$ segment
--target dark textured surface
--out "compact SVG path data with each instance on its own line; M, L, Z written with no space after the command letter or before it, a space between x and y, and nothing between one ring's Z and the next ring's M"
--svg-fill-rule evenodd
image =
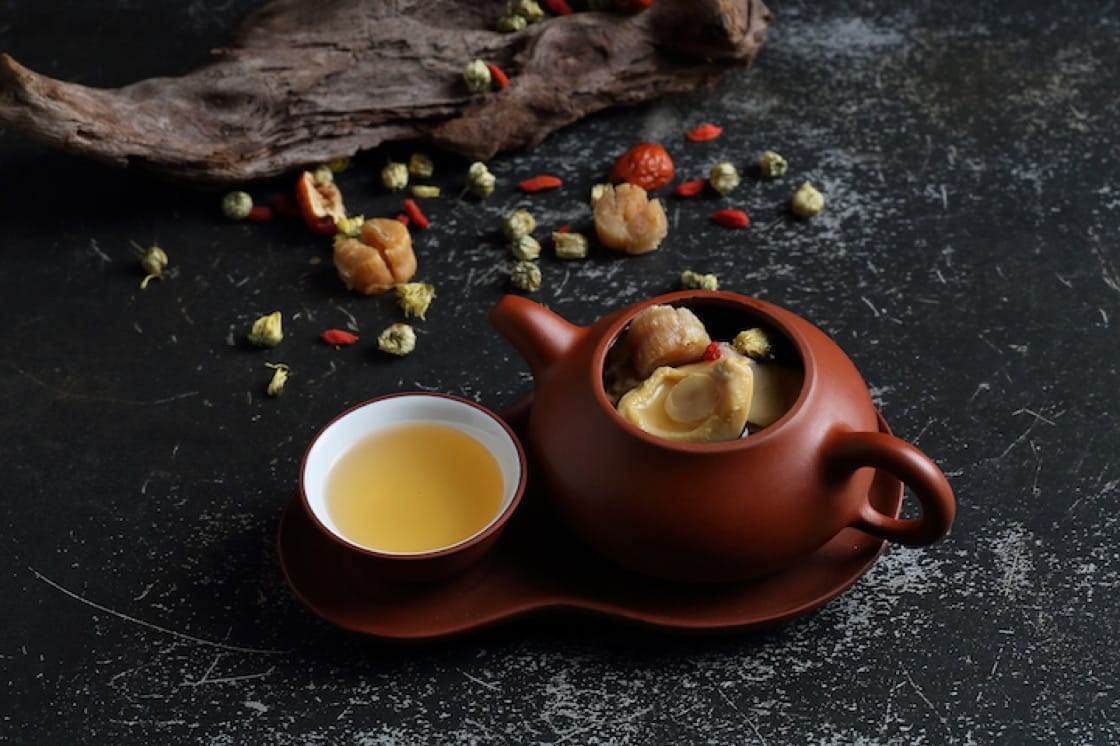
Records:
M385 360L369 343L397 314L390 300L349 296L325 264L326 243L293 223L231 224L220 218L216 195L182 191L47 151L17 136L0 134L3 244L0 421L5 487L1 510L0 739L16 743L562 743L1118 743L1120 595L1117 375L1120 273L1117 121L1120 55L1115 7L1093 3L868 2L775 2L776 25L757 65L698 95L598 117L563 130L532 152L496 161L500 191L483 205L447 199L426 204L435 228L416 237L422 277L440 292L413 357ZM539 618L444 643L398 648L334 632L295 602L277 569L274 533L304 445L319 426L352 402L402 388L439 389L503 408L529 389L526 369L485 323L484 313L505 291L506 251L494 228L503 211L529 204L544 226L589 224L585 193L617 153L640 138L669 144L682 177L699 176L718 158L745 164L765 148L779 149L793 164L785 180L746 183L718 204L744 206L756 222L743 233L716 229L705 218L718 201L667 201L672 232L661 252L633 260L596 255L577 266L546 260L541 301L581 324L626 303L670 289L683 267L717 272L724 288L773 301L824 327L855 360L894 431L935 457L955 485L960 511L951 537L923 551L891 547L856 587L818 612L769 632L711 638L639 632L601 620ZM41 72L98 86L186 71L219 44L250 4L7 3L0 21L0 47ZM378 150L339 179L354 212L394 215L399 201L376 187L376 171L390 154ZM163 245L173 260L175 276L142 292L128 240ZM829 199L827 211L808 224L787 220L780 207L802 178L811 178ZM280 308L289 336L278 349L261 353L240 342L253 317ZM513 191L514 179L543 171L566 178L563 191L524 199ZM364 339L340 352L317 343L320 329L352 323ZM288 392L278 401L263 396L270 360L293 366ZM720 141L690 146L680 133L705 119L727 128ZM464 164L442 158L439 180L455 194Z

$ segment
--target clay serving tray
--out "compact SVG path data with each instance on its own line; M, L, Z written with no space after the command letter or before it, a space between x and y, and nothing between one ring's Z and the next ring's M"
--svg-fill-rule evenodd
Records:
M531 614L557 610L586 612L663 629L709 631L743 630L773 625L816 610L849 588L871 567L887 543L855 529L845 529L817 551L782 572L756 580L711 586L674 584L637 575L599 558L579 542L551 511L543 486L531 483L518 510L490 554L464 573L448 580L421 584L402 584L375 577L317 531L297 495L288 504L280 520L278 545L281 568L296 596L316 614L331 624L357 633L390 640L434 639L463 633ZM872 482L870 500L883 513L898 515L904 486L881 470ZM515 428L525 411L522 405L505 414ZM881 430L890 431L880 417Z

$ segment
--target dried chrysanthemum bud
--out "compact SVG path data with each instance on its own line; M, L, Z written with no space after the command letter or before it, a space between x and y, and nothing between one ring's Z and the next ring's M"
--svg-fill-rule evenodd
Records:
M273 374L266 390L267 395L271 397L277 397L282 394L289 376L289 368L286 364L280 363L275 364L271 363L265 363L266 367L273 369Z
M425 185L415 185L411 187L411 193L413 197L420 198L432 198L439 197L441 192L439 186Z
M803 218L810 218L820 213L824 207L824 196L812 186L810 182L806 181L798 188L791 201L791 209L796 216Z
M510 277L511 283L514 287L529 293L536 291L542 286L542 276L540 268L535 262L529 261L518 261L512 269Z
M334 173L340 173L350 168L352 164L351 159L347 157L343 157L330 160L324 164Z
M381 180L384 186L393 191L398 191L403 189L408 185L409 177L409 172L407 167L404 163L391 162L382 169L381 174Z
M475 59L466 65L463 71L463 78L468 90L473 94L483 93L489 90L491 86L492 78L490 70L484 61L480 59Z
M281 312L277 311L261 317L254 322L248 336L248 341L255 346L266 347L275 347L283 340L282 319Z
M516 240L521 237L531 234L536 226L536 220L528 210L523 208L515 211L504 216L502 220L502 229L505 235L511 240Z
M485 198L491 196L495 190L496 182L495 176L490 172L485 163L480 161L476 161L469 166L467 174L466 186L469 193L478 198Z
M430 178L434 172L434 163L431 157L425 153L418 152L411 155L408 164L408 171L413 177L422 178Z
M526 28L528 24L525 18L519 15L507 14L500 17L496 23L496 27L499 32L510 33L520 31Z
M406 356L416 348L416 336L415 331L410 325L398 322L391 325L381 332L378 338L378 347L381 351L399 356Z
M759 359L767 357L771 350L771 342L769 337L763 329L755 327L739 332L732 341L732 347L741 354L752 358Z
M774 178L779 177L787 173L788 169L788 163L781 155L773 151L765 151L759 159L759 167L761 176L765 178Z
M571 232L553 232L552 237L556 257L560 259L569 260L586 258L589 251L589 241L583 234Z
M421 319L426 319L426 313L435 295L435 289L433 285L426 283L412 282L414 283L404 283L396 286L397 300L406 317L417 317Z
M314 183L318 185L331 184L334 182L334 172L329 165L323 164L316 167L312 172L312 176Z
M686 270L681 273L680 279L681 287L687 289L718 290L719 285L717 276L713 274L701 274L691 270Z
M538 22L544 18L544 11L536 0L511 0L507 2L506 11L506 15L515 15L524 18L526 22L530 24Z
M222 202L222 210L224 215L229 219L238 220L247 218L253 207L253 201L251 195L244 191L232 191L224 196Z
M598 183L592 186L590 197L590 205L593 209L606 192L610 185L605 183Z
M540 256L541 250L540 244L535 238L530 235L524 235L514 240L511 245L511 252L516 259L524 261L535 260Z
M336 219L335 227L337 233L352 237L359 236L361 226L365 221L364 214L352 217L344 217Z
M741 178L739 173L735 166L729 162L722 162L715 165L710 172L709 183L713 189L722 195L728 194L741 184Z
M134 241L130 243L140 259L140 265L145 274L139 289L145 289L152 279L162 279L164 270L170 261L167 255L157 244L145 249Z

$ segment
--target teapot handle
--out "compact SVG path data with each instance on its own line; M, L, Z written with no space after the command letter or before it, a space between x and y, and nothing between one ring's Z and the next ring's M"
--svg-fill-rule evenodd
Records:
M884 513L865 500L856 519L851 525L872 535L908 546L923 546L933 543L948 533L955 515L956 506L952 489L942 471L923 453L913 445L885 432L850 431L837 434L826 451L829 470L834 476L842 478L859 468L868 467L884 470L901 480L915 495L921 507L921 515L911 519L901 519Z

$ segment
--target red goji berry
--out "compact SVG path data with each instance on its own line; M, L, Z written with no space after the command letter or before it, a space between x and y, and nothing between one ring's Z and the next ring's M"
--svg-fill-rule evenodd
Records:
M561 234L570 232L570 226L565 224L559 227L555 232Z
M509 85L509 80L507 75L500 68L493 64L488 63L487 66L490 72L492 80L499 90L506 89Z
M572 9L565 0L543 0L542 3L548 11L556 15L567 15L572 13Z
M247 216L247 219L259 222L263 222L272 221L274 214L272 207L261 205L256 205L251 208Z
M534 193L558 188L562 186L562 180L557 177L549 175L541 175L520 182L518 186L523 192L530 193Z
M411 222L409 218L405 213L401 212L394 218L399 222L406 226L408 226Z
M617 10L624 13L635 14L648 8L653 4L653 0L614 0L614 5Z
M722 132L722 128L709 123L705 123L687 132L685 137L691 142L704 142L712 140L720 136Z
M730 228L746 228L750 223L750 218L744 211L733 209L724 209L713 212L710 217L711 220L722 226Z
M358 341L358 337L352 333L337 329L330 329L321 333L320 338L326 343L338 347L351 345Z
M620 157L611 168L608 179L612 184L624 181L640 187L648 192L661 188L672 181L675 171L672 160L662 145L646 142L634 146Z
M683 182L677 186L675 192L678 196L687 198L696 196L704 189L707 184L707 180L702 178L689 181Z
M712 361L720 359L722 354L718 341L712 341L706 348L702 358L705 361Z
M411 223L415 223L418 228L425 229L430 226L430 222L417 205L413 199L404 199L403 206L404 211Z

